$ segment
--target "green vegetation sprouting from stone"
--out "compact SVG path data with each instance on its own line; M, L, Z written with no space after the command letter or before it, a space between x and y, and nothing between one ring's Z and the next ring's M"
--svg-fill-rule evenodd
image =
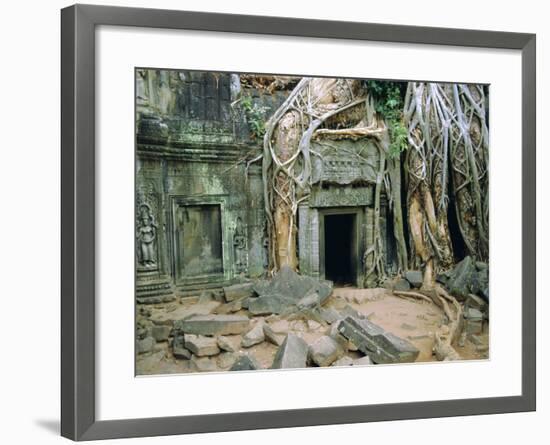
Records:
M398 157L401 152L405 151L408 147L408 132L403 122L403 114L404 98L407 86L406 82L391 82L385 81L369 80L367 83L367 90L372 96L375 102L375 111L382 116L383 116L387 123L390 137L389 156L394 159Z
M243 95L240 102L244 112L251 131L251 135L254 139L261 140L265 133L265 127L267 107L260 106L254 102L251 96L247 95Z

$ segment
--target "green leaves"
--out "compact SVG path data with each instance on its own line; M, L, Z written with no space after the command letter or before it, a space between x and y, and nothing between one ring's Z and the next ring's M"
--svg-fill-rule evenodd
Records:
M243 109L245 113L246 119L249 125L251 132L252 137L255 139L262 139L265 133L265 127L267 107L262 107L255 103L253 101L251 96L242 96L240 102Z
M375 103L375 111L387 121L390 138L389 156L393 158L398 157L400 153L408 148L408 134L407 129L403 123L403 117L404 97L407 85L406 82L396 82L376 80L367 80L367 91L373 96Z

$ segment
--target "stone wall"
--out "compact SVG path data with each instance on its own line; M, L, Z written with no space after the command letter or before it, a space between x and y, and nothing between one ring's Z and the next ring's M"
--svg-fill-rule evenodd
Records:
M218 288L243 279L261 277L268 265L261 169L260 161L247 167L246 161L258 156L262 149L262 141L257 139L249 126L245 109L238 104L244 96L268 118L287 97L288 91L267 92L261 89L242 88L237 74L136 69L136 287L138 299L156 301L176 295L196 294L203 288ZM324 215L336 212L348 212L356 216L357 231L355 264L362 270L361 256L371 241L373 194L379 159L376 147L368 141L345 141L316 140L311 149L322 156L313 156L312 192L308 202L303 202L298 211L300 273L324 278L323 247L322 232ZM356 285L363 285L363 277L359 271Z
M247 277L260 277L266 269L265 226L261 171L257 164L247 169L244 160L257 156L261 151L260 141L255 140L248 127L245 114L240 107L230 105L239 99L240 87L238 75L182 71L138 70L136 75L136 266L138 298L158 300L163 295L196 293L197 289L220 287ZM285 97L283 93L272 97L257 91L247 91L249 95L268 112L278 107ZM217 227L205 229L206 222Z

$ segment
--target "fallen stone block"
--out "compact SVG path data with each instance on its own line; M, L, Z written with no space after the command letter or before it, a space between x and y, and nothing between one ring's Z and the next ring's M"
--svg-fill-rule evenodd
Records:
M254 295L253 286L254 288L254 283L244 283L240 284L237 284L223 288L225 299L228 303L236 299L241 298L250 297Z
M481 320L483 319L483 315L481 311L472 307L468 307L464 312L464 316L466 319L473 320Z
M410 284L412 287L416 288L420 288L423 282L423 275L421 271L411 270L405 272L404 277Z
M309 320L308 318L307 323L308 329L311 331L315 331L320 329L322 326L320 323L314 320Z
M243 307L242 304L245 299L246 298L240 298L232 301L228 303L218 306L213 312L216 314L227 314L236 312L240 311Z
M392 290L399 291L409 291L411 287L411 286L408 280L402 278L398 278L394 280L393 280L390 285Z
M269 324L263 324L263 328L265 339L276 346L280 346L283 342L284 341L284 337L280 335L277 334Z
M352 365L355 366L363 366L372 365L374 364L369 356L364 356L364 357L354 360L353 359Z
M483 331L483 323L482 319L466 319L465 322L464 330L469 334L473 334L478 335L482 333Z
M318 293L317 292L313 292L309 294L300 299L297 303L297 307L301 309L308 308L306 309L311 309L316 307L320 305L320 297Z
M249 299L248 306L248 311L254 315L259 315L280 314L286 311L295 304L293 301L280 294L272 294Z
M156 342L154 338L149 336L150 337L145 337L144 339L136 341L136 345L137 353L140 354L151 352L152 352Z
M174 357L180 359L184 359L189 360L191 357L191 352L185 348L185 342L183 334L178 334L174 336L172 344L172 349Z
M293 334L288 334L283 343L278 349L271 367L273 369L298 368L304 368L306 365L308 354L308 345L303 339Z
M216 359L216 363L219 368L223 369L227 369L231 367L234 363L238 357L236 353L230 352L223 352L217 356Z
M347 349L350 343L347 338L340 334L339 327L341 320L338 320L338 321L332 324L330 328L326 331L326 334L338 342L343 349Z
M483 345L484 343L481 337L478 336L480 335L472 334L468 336L469 339L474 345L479 346Z
M183 347L179 346L174 346L172 351L175 358L188 360L190 359L192 355L190 351Z
M332 282L328 281L320 281L312 277L299 275L291 268L287 266L283 266L279 272L268 282L264 282L256 283L254 288L256 292L260 297L274 295L279 295L290 300L295 304L306 296L313 293L317 293L319 300L319 304L323 304L332 292Z
M486 301L482 298L478 296L473 294L469 294L468 298L466 300L465 306L466 310L469 308L473 308L479 310L484 316L486 319L486 313L488 310L488 305Z
M185 333L200 335L208 335L212 336L217 335L223 335L240 334L246 331L249 327L249 321L248 317L240 315L198 315L176 322L175 328Z
M347 317L352 317L358 319L365 319L366 315L363 314L355 309L351 306L350 305L346 305L340 312L340 318L343 319Z
M151 331L152 336L154 337L156 341L160 342L161 341L167 341L169 337L171 331L171 327L166 325L162 325L158 326L154 325L156 326L152 326Z
M348 356L345 356L341 358L332 363L331 366L337 367L340 366L352 366L353 364L353 360L352 358Z
M338 324L338 331L346 338L354 343L360 351L371 358L374 363L395 363L414 362L419 355L419 351L416 347L406 340L400 338L389 332L384 331L383 329L366 319L358 319L348 316Z
M215 360L209 357L199 357L192 355L190 362L193 367L199 372L214 372L218 371Z
M184 334L184 345L186 349L187 349L199 357L216 355L220 353L216 338L203 336L199 335L189 334Z
M241 343L243 347L248 348L257 344L261 343L265 340L265 336L263 326L264 322L258 322L254 327L243 336Z
M205 315L210 314L221 304L215 301L211 301L203 304L197 303L189 306L185 305L179 306L175 310L167 312L168 311L161 311L154 313L151 317L151 321L156 325L166 325L171 326L177 322L196 315Z
M257 370L262 368L257 361L252 357L248 355L241 355L234 363L229 370L232 371L244 371Z
M282 319L284 320L279 320L272 322L269 323L269 325L276 334L284 334L285 337L288 332L289 332L290 328L290 323L286 320Z
M329 366L344 355L344 351L338 342L329 336L322 336L309 346L309 351L310 357L313 362L319 366L324 367Z
M239 349L238 345L240 344L240 337L236 336L229 337L225 336L219 336L217 339L217 343L219 348L224 351L231 352L235 352Z
M470 285L473 275L476 271L474 262L470 256L467 256L454 267L448 274L449 278L447 281L447 287L454 296L459 296L465 299L470 291Z
M335 309L331 308L324 308L320 307L318 311L320 316L326 323L331 324L335 322L342 317L341 316Z

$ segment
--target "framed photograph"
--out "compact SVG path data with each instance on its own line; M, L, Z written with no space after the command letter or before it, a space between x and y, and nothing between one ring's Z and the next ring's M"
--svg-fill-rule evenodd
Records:
M527 34L146 9L77 5L61 10L62 97L62 435L74 440L86 440L528 411L535 410L535 35Z

